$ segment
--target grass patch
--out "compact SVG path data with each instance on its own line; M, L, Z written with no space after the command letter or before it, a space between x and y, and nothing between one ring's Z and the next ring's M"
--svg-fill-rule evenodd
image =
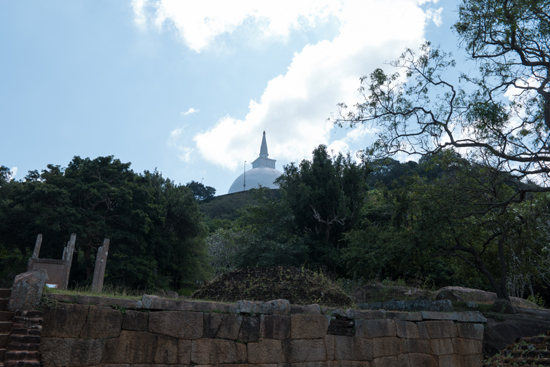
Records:
M105 285L102 292L94 292L91 290L91 286L76 287L76 288L68 290L61 290L50 288L45 287L43 293L48 294L58 294L74 296L95 296L109 298L119 298L133 300L137 300L141 299L143 292L141 291L136 291L123 287L119 286Z

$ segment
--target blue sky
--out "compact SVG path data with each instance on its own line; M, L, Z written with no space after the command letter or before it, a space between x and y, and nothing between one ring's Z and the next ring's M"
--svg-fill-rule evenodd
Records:
M89 157L112 155L124 162L131 162L135 171L159 169L163 175L183 184L195 180L216 188L218 194L225 194L232 182L242 171L244 161L252 162L259 153L262 131L266 131L270 157L277 160L277 168L282 171L285 164L307 158L317 145L325 144L336 151L355 152L371 143L375 132L365 128L350 130L336 128L326 121L337 109L337 102L353 103L358 97L359 78L398 56L405 47L416 48L425 38L455 53L457 42L450 28L456 18L457 1L394 0L386 1L370 0L186 1L164 0L104 1L30 1L0 1L0 164L12 168L16 179L22 179L29 170L44 169L47 164L66 166L74 156Z

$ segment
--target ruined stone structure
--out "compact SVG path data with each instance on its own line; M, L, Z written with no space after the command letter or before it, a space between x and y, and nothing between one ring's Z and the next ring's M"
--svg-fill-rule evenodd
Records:
M133 301L95 297L77 297L49 294L52 306L43 309L43 324L40 350L42 366L71 366L186 365L237 367L253 366L272 367L354 367L413 366L433 367L454 366L474 367L482 364L482 343L485 318L478 312L449 313L437 312L402 312L325 309L317 305L299 306L290 305L286 300L263 302L240 301L233 304L165 299L146 295L139 301Z

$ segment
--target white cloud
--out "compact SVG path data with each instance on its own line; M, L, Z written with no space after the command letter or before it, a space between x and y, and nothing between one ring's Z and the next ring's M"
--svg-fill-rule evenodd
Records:
M18 167L12 167L10 170L10 179L12 179L16 177L18 171Z
M155 0L150 0L147 9L156 9L148 15L160 30L166 22L171 22L184 44L191 49L200 52L206 50L221 34L231 34L246 21L254 23L257 37L288 37L292 31L314 26L319 22L335 17L341 26L334 38L307 45L295 55L285 74L277 76L268 82L259 101L250 101L248 113L244 117L224 116L211 128L194 136L195 148L184 153L196 152L208 161L233 170L239 169L243 160L253 159L259 152L262 131L266 130L270 156L276 159L297 160L308 157L317 145L326 144L342 150L374 132L367 129L351 130L342 140L330 142L330 133L334 126L326 120L336 109L337 102L344 102L351 106L358 101L359 77L398 57L405 48L422 44L426 22L433 21L437 26L441 21L441 8L424 10L420 5L426 0L394 0L390 1L366 0L292 0L266 1L242 0L237 7L234 2L217 2L203 1L191 3L173 0ZM181 134L175 130L170 134Z
M200 111L199 109L195 109L193 107L189 108L186 112L180 112L181 116L186 116L194 113L198 113Z
M191 163L195 149L181 145L179 142L181 140L181 136L184 130L187 126L182 127L184 128L178 128L171 131L169 135L167 142L168 147L175 148L178 152L178 158L186 163Z
M133 0L132 4L135 14L135 22L139 25L145 23L144 17L150 16L157 29L162 29L165 24L171 22L175 27L181 40L191 49L197 52L203 51L214 41L216 37L226 33L230 34L247 21L252 21L257 28L256 34L265 37L287 38L291 30L314 26L318 21L322 21L331 15L337 13L341 5L341 0L293 0L263 1L251 0L227 1L205 0L192 2L176 0Z

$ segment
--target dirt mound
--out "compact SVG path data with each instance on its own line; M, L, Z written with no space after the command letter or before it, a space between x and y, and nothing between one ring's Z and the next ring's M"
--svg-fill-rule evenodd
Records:
M315 273L309 270L300 268L274 267L267 268L250 268L236 270L216 278L193 294L191 298L227 302L234 302L238 300L268 301L278 299L286 299L292 304L302 305L315 304L331 307L350 307L352 303L351 299L335 284L322 274Z

